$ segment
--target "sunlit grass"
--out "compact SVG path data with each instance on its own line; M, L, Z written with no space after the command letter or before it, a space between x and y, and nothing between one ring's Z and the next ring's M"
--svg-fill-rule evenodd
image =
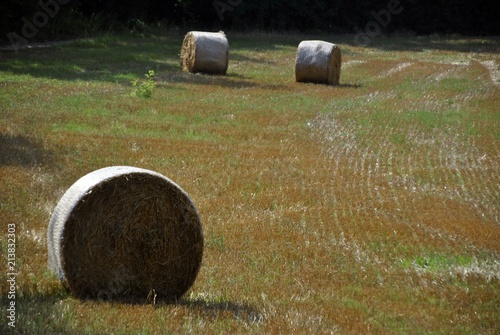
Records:
M183 35L143 38L110 35L53 48L0 53L0 222L17 224L17 327L19 333L150 334L162 333L361 334L411 333L446 334L495 333L500 318L496 307L500 304L500 189L499 89L488 68L476 60L499 62L498 39L474 39L397 36L377 39L369 49L353 45L353 36L311 36L259 34L234 35L226 31L231 45L230 64L227 76L182 74L178 60ZM172 179L190 194L200 213L204 227L206 248L201 272L192 290L180 301L134 304L73 299L46 268L46 230L52 209L68 187L87 172L109 165L131 165L155 170ZM330 40L341 45L344 66L339 87L294 83L294 63L297 44L305 38ZM132 97L132 80L140 79L150 70L155 70L156 84L151 98ZM7 287L3 271L1 281L2 315L6 315ZM6 240L0 239L1 261L6 265ZM1 333L8 328L2 321Z

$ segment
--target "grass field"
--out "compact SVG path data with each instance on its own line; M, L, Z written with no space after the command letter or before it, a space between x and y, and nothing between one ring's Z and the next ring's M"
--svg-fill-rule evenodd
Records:
M182 34L159 37L105 36L56 47L0 52L0 251L1 333L46 334L499 334L500 316L500 38L421 37L401 36L375 39L369 47L355 46L353 36L228 35L231 49L228 76L193 75L180 71L179 56ZM87 172L110 165L129 165L155 170L170 178L187 191L198 208L204 226L205 252L201 271L193 287L181 301L134 304L76 299L64 291L56 277L47 271L46 231L51 212L66 189ZM303 39L325 39L339 44L344 55L340 87L294 83L294 64L297 45ZM16 328L8 327L8 223L16 227ZM156 83L150 99L132 95L131 80L142 79L149 70L155 71Z

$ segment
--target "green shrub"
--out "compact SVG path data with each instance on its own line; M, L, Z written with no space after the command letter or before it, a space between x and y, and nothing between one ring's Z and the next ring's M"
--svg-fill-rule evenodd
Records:
M136 88L135 89L131 94L133 96L137 96L141 97L148 98L152 96L153 90L156 85L155 80L155 73L153 70L149 70L148 73L145 74L146 80L139 80L139 79L131 81L132 85Z

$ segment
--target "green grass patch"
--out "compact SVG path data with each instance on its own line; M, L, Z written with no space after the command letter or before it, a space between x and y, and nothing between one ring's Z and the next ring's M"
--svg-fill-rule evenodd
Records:
M461 255L449 255L442 253L429 253L428 255L415 257L414 259L405 259L401 261L403 268L408 268L417 267L421 269L432 272L440 272L444 271L449 270L455 267L465 267L469 266L473 263L475 259L471 256Z

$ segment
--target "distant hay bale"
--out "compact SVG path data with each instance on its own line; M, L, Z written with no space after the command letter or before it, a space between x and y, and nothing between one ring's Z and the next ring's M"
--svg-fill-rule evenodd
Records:
M48 231L48 256L49 268L57 273L64 286L78 297L117 299L139 298L144 299L153 294L168 299L178 299L193 285L200 268L203 254L203 232L198 212L188 195L174 182L158 173L134 167L114 166L94 171L82 177L69 188L59 201L51 218Z
M299 44L296 59L295 72L296 82L306 82L323 83L333 85L338 85L340 76L341 66L341 52L337 45L323 41L311 40L313 41L303 41Z
M207 32L192 31L187 33L183 41L181 52L181 63L183 70L195 73L200 72L210 74L224 74L227 72L229 59L229 44L225 34L222 32L215 33Z

